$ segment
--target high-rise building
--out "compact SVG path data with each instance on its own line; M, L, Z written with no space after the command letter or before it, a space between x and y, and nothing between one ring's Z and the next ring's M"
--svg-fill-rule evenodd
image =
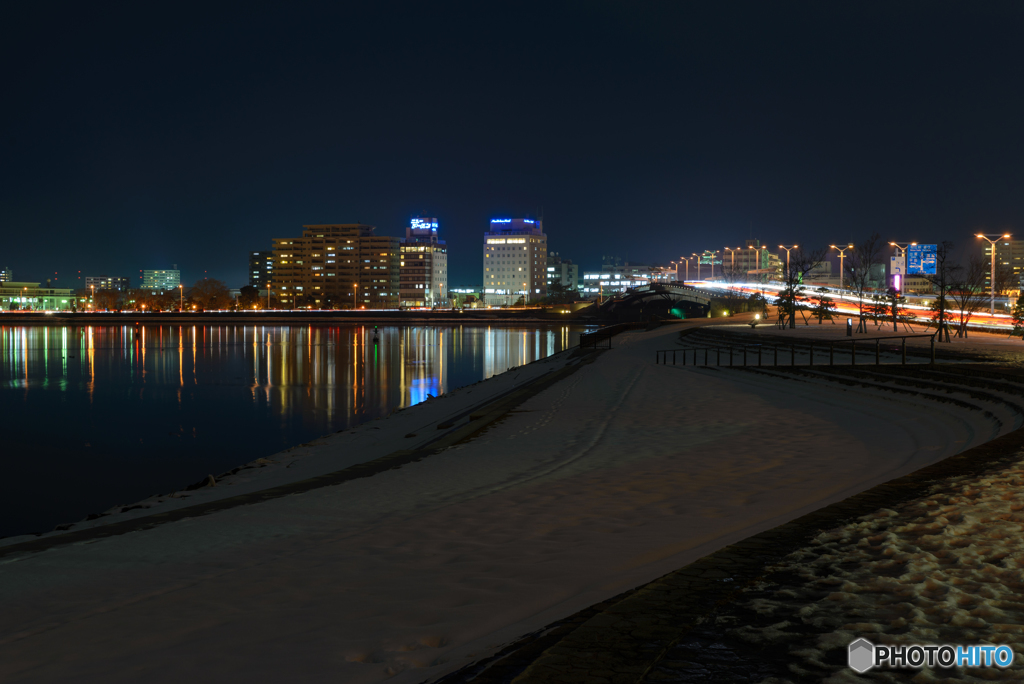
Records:
M406 237L401 240L400 289L400 301L402 306L435 306L447 304L448 293L447 250L445 241L438 239L438 223L436 218L413 218L406 230Z
M547 238L543 231L542 220L522 219L491 219L490 229L484 236L482 267L483 271L483 291L489 303L514 303L521 296L528 303L530 299L546 295Z
M304 225L302 237L273 239L273 276L270 285L271 292L283 307L342 308L397 308L399 304L400 250L399 238L374 235L375 227L361 224Z
M167 292L178 288L181 283L180 277L180 273L175 264L173 269L167 270L143 270L142 289L154 292Z
M2 269L0 269L0 282L11 282L13 279L13 275L11 270L9 267L5 267Z
M579 274L578 265L574 264L571 260L561 258L557 252L549 252L546 264L546 282L549 292L553 284L559 284L567 290L575 292L579 290Z
M123 292L128 290L130 281L128 277L94 276L87 276L85 279L85 289L96 291L105 290L115 290Z
M248 281L249 285L260 290L265 290L273 272L273 251L251 251L249 254L249 274Z

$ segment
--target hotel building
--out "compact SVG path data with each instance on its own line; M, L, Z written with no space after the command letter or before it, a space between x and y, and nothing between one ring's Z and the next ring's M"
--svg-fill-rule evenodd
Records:
M403 307L425 307L446 306L448 298L447 250L445 241L438 239L438 223L436 218L413 218L400 245L401 254L400 271L400 302Z
M522 296L527 304L532 298L543 297L547 292L546 268L547 264L547 239L544 233L541 220L523 219L491 219L490 230L484 234L483 257L483 293L488 304L512 304Z
M273 251L251 251L249 254L249 271L248 284L258 290L265 290L270 278L273 273Z
M304 225L302 237L273 239L273 254L271 292L285 308L307 307L316 308L370 309L397 308L399 304L400 250L399 238L374 235L375 227L361 224Z

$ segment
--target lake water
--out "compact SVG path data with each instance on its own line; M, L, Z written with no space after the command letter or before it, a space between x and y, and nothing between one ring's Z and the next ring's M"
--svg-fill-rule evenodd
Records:
M0 326L0 536L49 530L111 507L179 489L205 476L392 412L577 344L583 326L381 326L376 343L373 326L149 326Z

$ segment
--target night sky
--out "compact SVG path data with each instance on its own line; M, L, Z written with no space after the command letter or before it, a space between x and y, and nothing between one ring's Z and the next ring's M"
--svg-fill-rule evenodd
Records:
M304 223L361 222L377 225L379 234L402 235L411 215L437 216L450 253L450 287L480 285L481 234L492 217L543 215L550 248L591 270L606 253L637 262L665 262L683 254L760 237L768 244L855 241L876 230L887 240L974 244L977 229L1024 232L1024 4L996 2L810 3L559 2L538 3L366 3L197 5L133 3L7 4L0 19L4 72L0 128L0 266L11 266L16 280L44 280L59 271L58 285L76 287L76 275L139 275L139 269L181 267L186 284L208 274L236 288L246 283L246 251L270 248L270 238L298 235Z

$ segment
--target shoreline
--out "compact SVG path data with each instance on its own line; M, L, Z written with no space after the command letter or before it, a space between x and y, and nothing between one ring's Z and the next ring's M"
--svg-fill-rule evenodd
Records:
M470 323L528 323L600 325L617 321L596 316L585 318L558 310L537 310L533 311L493 309L468 310L412 311L388 310L356 311L345 310L313 312L274 310L268 312L258 311L180 313L172 312L0 312L0 325L132 325L139 323L150 325L182 323L218 325L261 324L312 324L439 323L449 324Z
M408 461L413 451L417 460L440 448L438 442L467 439L466 427L493 404L504 404L517 399L510 396L558 372L557 366L565 361L566 366L586 362L584 357L576 357L578 348L570 348L431 398L408 407L395 409L386 417L369 420L354 427L323 435L273 454L240 464L231 470L217 475L209 474L188 487L124 504L113 505L100 515L58 525L48 532L19 534L0 538L0 558L19 552L29 553L59 545L108 535L96 531L108 526L116 526L119 535L188 517L194 507L198 515L306 490L300 483L320 480L314 487L340 483L352 477L365 477ZM341 459L325 456L325 452L345 448L345 442L356 442L349 448L363 454L355 459ZM381 445L375 430L405 433L400 442L392 439ZM213 505L226 499L236 499L233 504L224 506ZM483 429L490 420L472 426ZM265 496L260 495L268 490L281 490ZM528 390L519 400L530 396Z

